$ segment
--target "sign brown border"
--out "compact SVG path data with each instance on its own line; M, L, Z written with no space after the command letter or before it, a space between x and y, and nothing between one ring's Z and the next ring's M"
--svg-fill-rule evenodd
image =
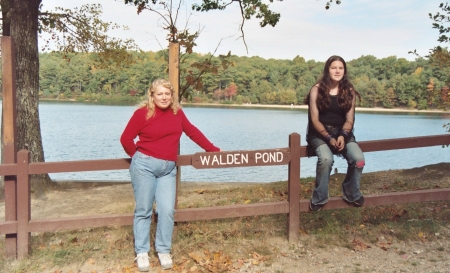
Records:
M212 168L246 167L251 166L285 165L289 163L291 159L289 148L282 148L278 149L268 149L264 150L240 151L212 152L195 153L192 158L192 166L197 169Z

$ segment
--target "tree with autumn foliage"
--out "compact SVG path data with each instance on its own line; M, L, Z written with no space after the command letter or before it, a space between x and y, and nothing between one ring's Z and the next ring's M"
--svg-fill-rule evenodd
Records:
M238 89L235 83L233 81L224 91L224 93L225 97L229 99L231 101L234 95L235 97L237 94Z
M180 9L183 4L189 2L181 0L177 1L141 0L123 0L126 5L133 5L137 7L137 14L141 14L145 10L152 12L161 18L163 23L163 29L168 32L167 39L170 43L177 43L186 50L180 57L180 67L179 100L181 101L183 98L190 99L194 90L203 91L205 85L203 81L207 74L217 75L221 71L228 69L234 63L230 61L231 55L230 51L227 55L219 55L219 62L213 60L214 52L207 55L204 60L190 63L188 55L193 53L193 49L196 40L200 34L200 30L192 31L186 28L179 28L177 21ZM213 10L224 10L231 5L235 4L239 6L242 18L239 27L243 44L247 48L245 37L244 25L246 21L255 18L260 20L260 26L264 27L269 25L274 27L279 22L281 15L271 10L267 1L259 0L204 0L200 1L192 1L191 10L194 12L205 12ZM324 7L328 10L333 3L340 4L340 0L329 0ZM269 0L269 4L275 1ZM280 2L283 0L275 0Z
M433 20L433 28L439 30L439 36L437 42L446 44L450 43L450 36L448 36L450 32L450 26L449 28L450 18L450 5L447 3L441 3L439 6L442 12L438 12L435 14L429 14L429 18ZM444 48L440 46L436 46L436 47L430 50L429 56L431 63L435 66L448 71L450 67L450 53L447 48ZM445 91L449 87L450 83L448 83L446 88L443 88L439 91L434 91L432 95L437 95L440 102L439 107L447 110L450 106L449 94ZM430 85L428 89L432 88L434 90ZM430 82L432 86L434 84Z
M79 9L71 10L58 9L54 12L42 11L42 0L1 0L0 4L2 15L2 36L12 36L14 42L16 55L16 83L17 129L17 149L29 149L31 162L44 162L44 154L40 129L39 110L39 54L38 35L46 32L50 34L51 43L57 46L59 50L66 52L87 51L104 53L101 59L122 59L132 43L123 43L121 39L107 41L106 33L111 27L111 23L105 23L99 19L101 12L101 6L86 6ZM36 196L45 197L45 188L50 185L51 181L48 175L32 175L32 189Z
M448 26L450 22L450 5L447 3L440 3L439 7L443 13L438 12L435 14L429 14L429 18L433 20L433 28L439 30L439 36L437 40L440 43L450 43L450 37L448 36L450 33L450 27ZM450 67L450 53L447 48L442 48L440 45L430 50L430 59L435 66L448 68ZM438 96L440 101L439 106L444 109L450 108L450 101L449 97L450 93L448 87L450 83L449 83L438 92L433 93ZM444 126L450 133L450 122Z

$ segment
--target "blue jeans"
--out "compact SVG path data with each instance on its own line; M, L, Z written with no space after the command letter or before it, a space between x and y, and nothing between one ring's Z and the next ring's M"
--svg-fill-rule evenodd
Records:
M143 253L148 253L150 250L150 229L153 204L156 200L156 212L158 216L158 220L155 239L155 248L158 253L170 253L174 223L175 204L176 194L176 163L172 161L163 160L148 156L137 151L133 156L130 167L131 180L134 192L135 201L134 220L133 224L135 243L135 250L136 254Z
M365 161L364 156L360 148L356 142L350 142L345 145L345 148L339 153L347 160L348 166L346 176L342 184L343 199L352 202L358 200L362 195L360 191L360 181ZM328 190L330 175L334 161L333 154L328 145L324 144L317 147L315 151L318 158L316 169L316 183L311 202L316 205L322 205L326 203L329 197Z

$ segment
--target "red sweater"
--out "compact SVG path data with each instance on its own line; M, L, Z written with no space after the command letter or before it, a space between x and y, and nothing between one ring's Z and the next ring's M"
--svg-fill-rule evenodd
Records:
M179 109L176 116L170 108L164 110L156 107L154 116L146 120L146 116L148 111L145 106L136 110L128 123L121 136L120 141L126 153L132 157L137 150L144 154L160 159L173 161L177 161L178 150L180 138L183 132L207 152L221 151L215 146L205 137L201 131L189 122L183 111ZM134 140L138 135L140 137L135 144Z

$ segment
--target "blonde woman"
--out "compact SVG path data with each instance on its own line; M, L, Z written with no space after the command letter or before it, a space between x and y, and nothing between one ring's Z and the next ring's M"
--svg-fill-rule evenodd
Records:
M120 141L125 151L132 159L130 167L131 180L134 192L135 204L133 227L134 231L136 259L139 271L149 271L150 267L148 253L150 249L150 228L153 203L156 202L156 210L158 217L155 240L155 247L162 269L172 268L171 246L174 223L174 209L176 194L176 163L180 138L183 132L207 152L221 151L204 136L200 130L190 123L175 98L173 85L169 81L162 79L158 79L153 82L148 91L148 99L139 106L130 119L121 136ZM139 138L135 143L135 137Z

